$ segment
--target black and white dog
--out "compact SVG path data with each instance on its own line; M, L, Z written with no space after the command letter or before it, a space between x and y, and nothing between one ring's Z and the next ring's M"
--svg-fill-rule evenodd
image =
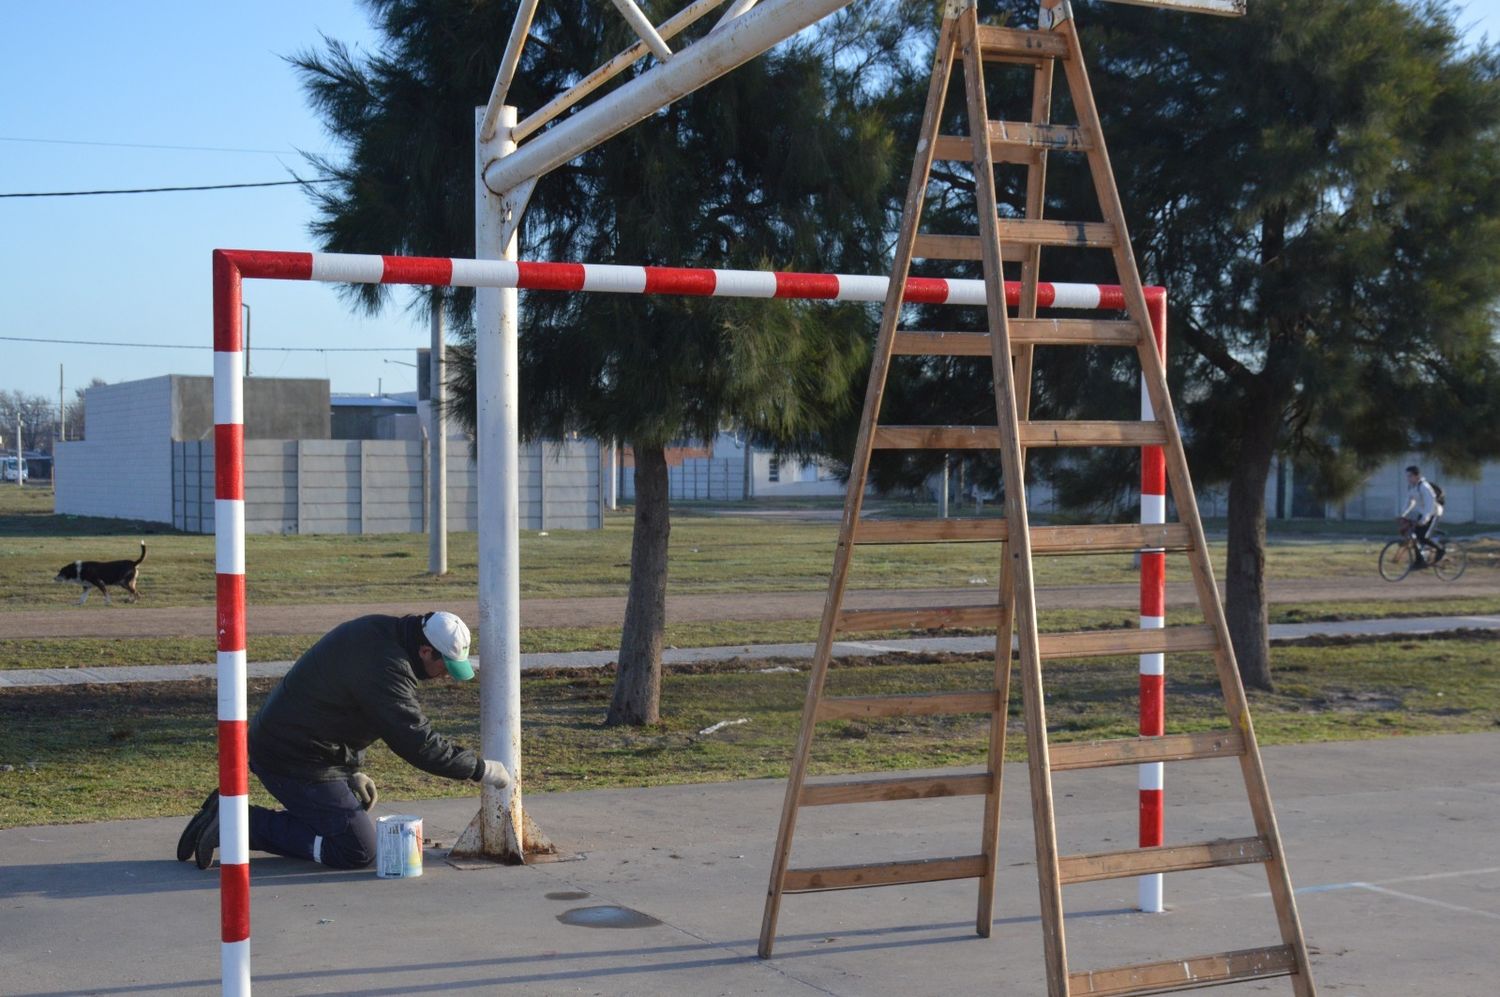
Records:
M71 583L80 585L82 589L79 605L85 604L91 591L90 586L94 586L103 594L106 604L110 603L107 586L118 586L127 590L132 596L131 601L138 601L139 595L136 585L138 574L138 565L146 558L146 545L142 540L140 558L134 561L124 560L103 562L95 561L75 561L64 566L56 575L54 581L58 583Z

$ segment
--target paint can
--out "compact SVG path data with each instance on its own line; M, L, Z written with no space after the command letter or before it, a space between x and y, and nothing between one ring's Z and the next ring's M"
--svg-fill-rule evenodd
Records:
M414 815L387 815L376 819L376 876L382 878L406 878L422 876L423 823L421 817Z

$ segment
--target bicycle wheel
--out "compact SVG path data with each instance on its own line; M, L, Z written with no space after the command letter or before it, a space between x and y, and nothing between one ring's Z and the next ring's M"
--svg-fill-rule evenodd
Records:
M1392 582L1400 581L1412 570L1413 562L1409 544L1406 540L1390 540L1381 550L1378 560L1379 573L1386 580Z
M1467 552L1463 544L1453 543L1447 546L1443 558L1433 565L1434 572L1441 580L1450 582L1458 579L1465 572L1467 565Z

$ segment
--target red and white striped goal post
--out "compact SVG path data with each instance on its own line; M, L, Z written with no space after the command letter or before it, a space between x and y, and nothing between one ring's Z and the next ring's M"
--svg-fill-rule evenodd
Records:
M224 994L250 993L250 952L244 503L242 279L259 279L498 288L550 291L873 302L885 300L890 278L880 276L594 264L215 249L213 256L217 681L220 812L221 965ZM1037 307L1086 310L1126 310L1123 292L1117 285L1038 283ZM911 276L906 279L903 300L909 304L985 305L984 281ZM1147 286L1145 294L1159 343L1165 327L1165 290ZM1142 611L1145 624L1148 555L1142 555ZM1020 283L1006 282L1007 305L1019 304ZM1145 735L1147 702L1143 697L1141 730ZM1163 583L1159 569L1152 574L1154 586ZM1155 796L1159 835L1160 793Z

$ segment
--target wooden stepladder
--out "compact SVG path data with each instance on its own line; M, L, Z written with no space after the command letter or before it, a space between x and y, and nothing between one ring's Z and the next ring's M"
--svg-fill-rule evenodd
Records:
M1044 0L1038 31L982 26L972 0L949 0L939 40L856 447L838 543L776 844L759 947L761 957L770 957L783 894L972 878L979 879L977 933L989 937L993 918L1003 759L1014 631L1019 657L1048 992L1053 995L1152 993L1287 975L1297 995L1314 994L1307 954L1261 760L1212 572L1184 453L1075 28L1066 0ZM1278 945L1092 971L1069 972L1060 887L1074 883L1251 863L1264 865L1281 938ZM1052 792L1053 771L1238 756L1255 830L1246 837L1097 854L1059 855ZM1043 694L1043 660L1169 651L1212 651L1230 725L1212 732L1049 745ZM1131 552L1145 548L1185 553L1205 623L1151 630L1038 634L1032 559L1037 554ZM1173 524L1029 527L1023 480L1028 447L1161 446L1181 522ZM789 868L792 839L800 807L965 795L985 797L979 850L966 856L807 868ZM993 685L985 690L897 696L831 697L823 694L834 639L844 631L953 624L997 627ZM807 770L816 725L833 720L965 713L989 714L989 771L974 775L890 778L808 783ZM1001 541L999 601L994 606L917 610L845 610L843 601L852 555L860 544ZM1000 455L1005 497L1005 519L879 521L860 517L872 452L877 449L995 450ZM1134 347L1156 420L1127 422L1029 420L1032 351L1036 345ZM877 422L893 355L990 356L998 411L995 426L889 426ZM987 334L898 330L903 294L914 258L981 261L987 293ZM1112 254L1128 315L1124 321L1038 319L1038 270L1041 247L1106 250ZM979 236L932 235L918 232L933 160L971 162L975 181ZM1103 221L1085 223L1042 218L1048 154L1085 156ZM994 62L1033 67L1030 122L989 121L983 67ZM1000 217L994 181L997 162L1026 168L1025 215ZM956 62L963 66L970 136L940 135L945 95ZM1053 74L1060 63L1078 123L1051 123ZM1020 294L1015 314L1007 312L1003 266L1019 264Z

